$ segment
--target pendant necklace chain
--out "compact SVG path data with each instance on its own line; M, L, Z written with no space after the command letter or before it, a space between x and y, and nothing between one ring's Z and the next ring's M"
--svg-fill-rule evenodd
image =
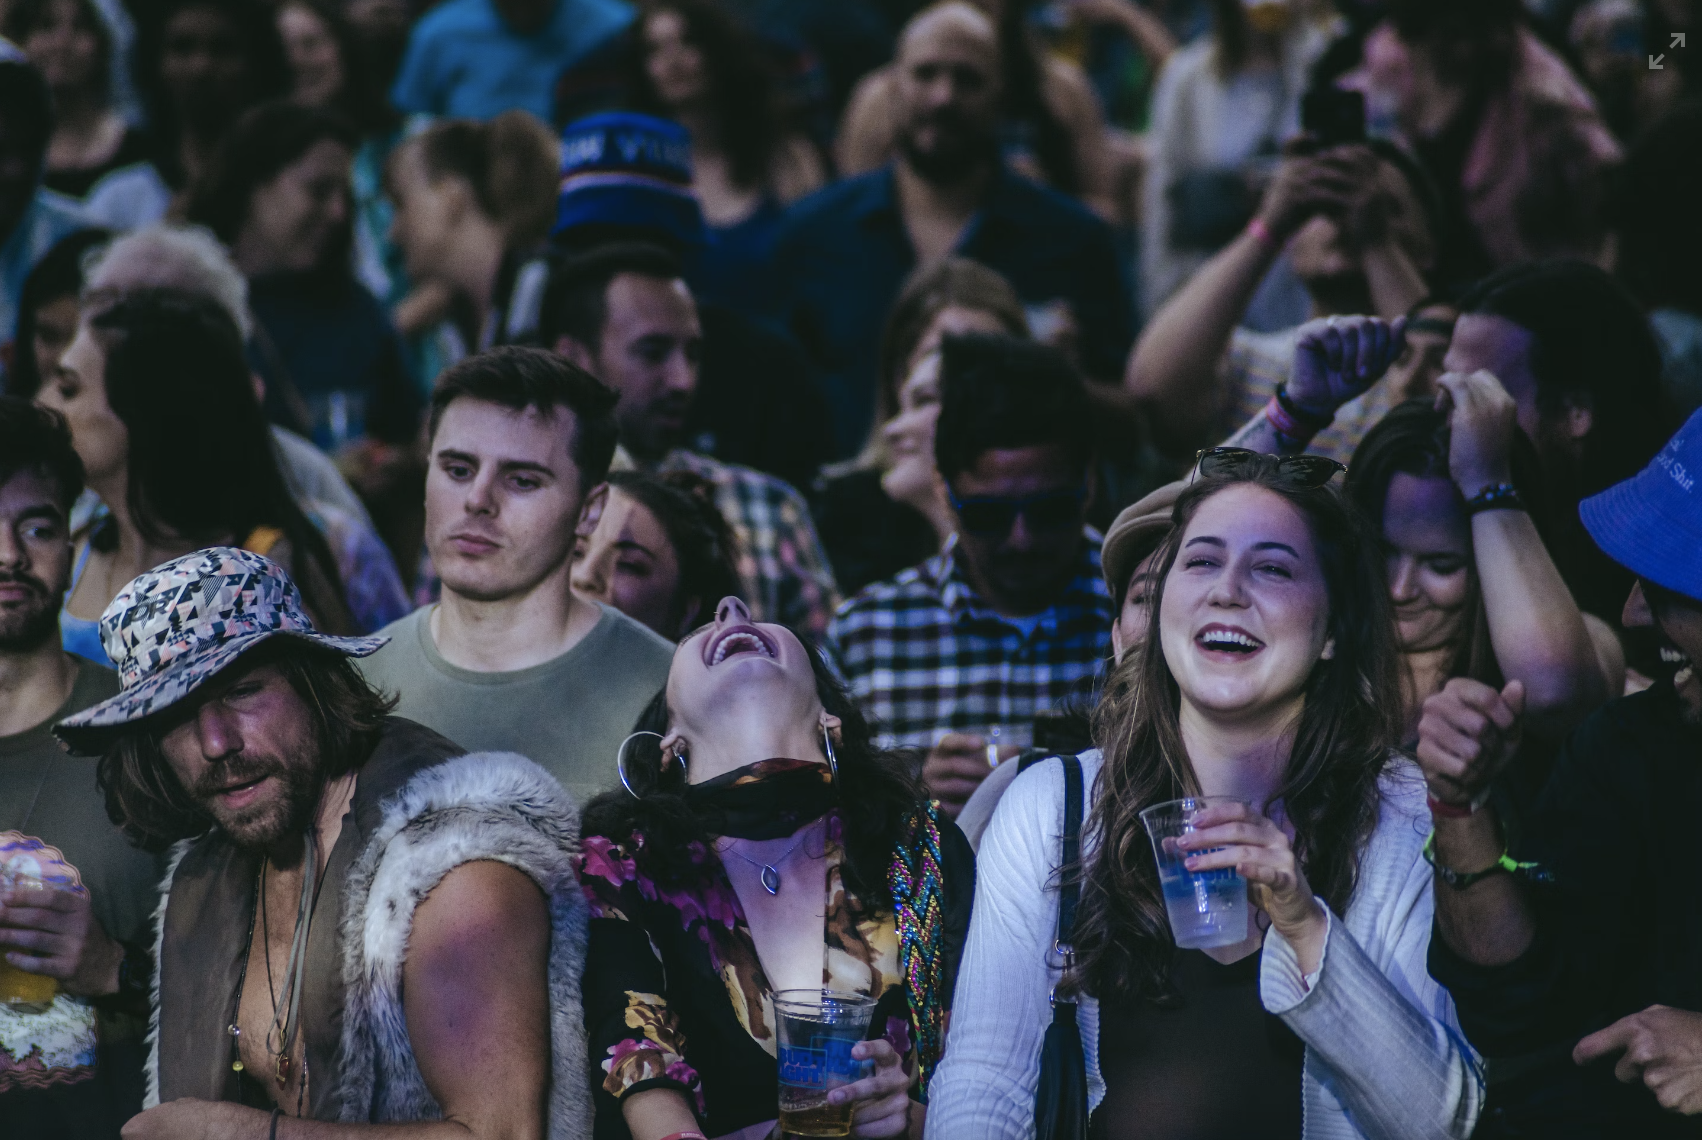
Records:
M808 829L805 833L781 855L771 862L763 862L752 858L732 846L727 846L724 850L759 868L762 886L772 896L777 896L781 883L781 877L777 866L784 863L804 842L808 837Z

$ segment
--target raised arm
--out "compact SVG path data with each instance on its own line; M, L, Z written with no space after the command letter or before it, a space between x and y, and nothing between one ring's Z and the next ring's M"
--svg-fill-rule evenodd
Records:
M1616 676L1607 674L1582 614L1549 555L1529 514L1521 509L1482 510L1471 517L1473 551L1495 658L1505 679L1523 682L1525 721L1555 736L1570 728L1623 686L1623 670ZM1449 467L1458 491L1468 501L1483 491L1511 482L1509 451L1516 425L1516 403L1492 374L1482 371L1466 375L1450 373L1440 377L1440 401L1451 405Z
M503 863L477 861L461 865L445 876L417 907L403 971L403 1004L409 1041L428 1090L444 1111L441 1121L381 1125L325 1123L286 1116L277 1121L276 1140L543 1140L551 1072L548 967L551 931L545 896L526 874ZM238 1104L185 1100L172 1101L133 1118L123 1129L124 1140L272 1140L270 1113Z
M1404 343L1405 317L1388 322L1372 317L1333 317L1314 320L1303 326L1296 341L1295 360L1282 398L1273 395L1271 403L1225 442L1229 445L1270 454L1285 455L1302 453L1315 433L1332 419L1337 409L1370 388L1400 356Z
M1286 159L1269 187L1253 224L1201 267L1151 318L1127 361L1123 383L1130 396L1146 406L1159 432L1183 444L1208 437L1226 400L1221 364L1233 333L1253 295L1291 236L1317 211L1328 208L1344 210L1354 186L1350 167L1334 155Z

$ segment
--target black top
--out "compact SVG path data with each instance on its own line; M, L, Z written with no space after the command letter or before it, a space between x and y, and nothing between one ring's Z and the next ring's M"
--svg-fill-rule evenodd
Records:
M1258 990L1260 953L1224 966L1197 949L1179 951L1171 977L1180 1001L1162 1007L1149 1001L1100 1004L1100 1064L1107 1095L1091 1119L1090 1137L1100 1140L1299 1140L1302 1124L1301 1085L1304 1045L1291 1029L1261 1006Z
M126 129L118 148L107 160L94 166L45 172L43 180L45 187L78 200L87 196L97 182L111 172L149 160L151 152L146 134L131 126Z
M1657 1003L1702 1012L1702 879L1698 875L1696 821L1702 810L1702 727L1686 722L1671 684L1664 681L1648 691L1610 702L1583 723L1561 751L1540 797L1522 819L1508 820L1516 858L1540 862L1555 882L1533 889L1538 935L1524 956L1499 968L1476 967L1455 956L1440 937L1431 939L1430 973L1452 992L1467 1038L1490 1060L1491 1101L1497 1100L1496 1059L1550 1052L1553 1060L1538 1073L1520 1081L1520 1103L1503 1109L1525 1115L1528 1134L1550 1138L1635 1136L1646 1138L1702 1136L1702 1122L1666 1114L1642 1084L1622 1085L1613 1076L1614 1057L1580 1070L1570 1061L1570 1048L1583 1036Z
M631 1140L619 1103L628 1094L669 1087L692 1100L706 1134L718 1136L778 1117L778 1075L771 991L738 899L713 853L707 855L702 884L677 890L653 882L637 870L629 848L596 835L584 838L581 881L590 901L592 917L582 989L596 1106L596 1140ZM899 959L899 938L891 911L868 912L844 887L837 812L829 818L824 891L824 982L829 988L865 994L877 1000L868 1035L890 1041L915 1075L915 1027ZM947 1008L968 925L974 885L974 854L955 824L941 820L940 831L941 913L932 944L946 959L942 1000Z

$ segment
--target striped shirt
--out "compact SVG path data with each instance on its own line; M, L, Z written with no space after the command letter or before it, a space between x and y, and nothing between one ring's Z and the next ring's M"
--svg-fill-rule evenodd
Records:
M1013 619L999 615L975 593L958 564L955 535L940 554L888 580L871 585L840 607L828 632L827 652L875 729L881 747L932 747L946 731L980 731L993 726L1030 726L1036 714L1051 711L1073 694L1089 693L1110 650L1111 600L1100 571L1100 534L1085 528L1075 573L1051 606L1033 618Z

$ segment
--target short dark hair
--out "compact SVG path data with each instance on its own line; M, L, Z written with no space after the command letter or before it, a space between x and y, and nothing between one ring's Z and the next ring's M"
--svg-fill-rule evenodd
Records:
M681 261L667 249L648 243L619 241L555 263L550 272L540 309L539 336L545 347L552 347L564 336L598 351L607 315L607 292L614 279L626 273L667 282L683 277Z
M930 326L946 308L960 307L986 313L997 320L1007 335L1026 340L1030 331L1022 302L1004 276L979 262L954 255L914 270L904 283L887 316L882 336L878 373L877 414L881 422L898 411L898 391L906 378L904 369Z
M1428 46L1444 79L1469 85L1481 91L1494 90L1509 81L1516 53L1516 33L1527 17L1522 0L1390 0L1385 14L1401 39L1410 45Z
M700 617L710 613L723 597L743 594L736 568L735 540L731 527L714 502L714 484L688 471L659 474L623 470L609 474L610 486L630 496L654 515L674 549L679 568L679 587L669 614L670 625L676 628L684 619L687 604L696 598Z
M616 448L617 427L614 415L618 394L586 371L550 351L534 347L504 345L462 360L440 376L432 397L428 434L434 439L445 410L459 397L480 400L518 411L536 409L543 415L565 406L575 417L574 439L569 449L585 490L605 480Z
M1558 414L1568 402L1589 409L1594 417L1585 464L1597 469L1587 474L1583 493L1594 493L1635 474L1659 451L1678 425L1661 383L1662 363L1659 345L1644 313L1632 295L1598 266L1581 260L1559 260L1511 266L1477 283L1460 300L1461 313L1502 317L1526 330L1535 338L1529 366L1538 384L1537 405L1546 415Z
M40 363L35 357L36 312L57 299L79 297L84 281L83 262L89 251L111 240L109 230L89 228L77 230L60 239L34 267L25 280L19 295L13 362L5 380L5 391L11 395L34 399L43 381Z
M1066 449L1085 471L1091 460L1093 445L1091 415L1082 379L1065 357L1052 347L1001 336L973 335L945 338L941 368L941 409L936 429L935 456L938 472L948 480L970 467L988 450L1053 445Z
M73 447L70 431L63 417L56 412L39 406L26 399L0 395L0 487L21 473L42 475L54 481L56 501L67 517L84 486L85 474L83 464Z
M360 142L355 128L337 113L283 100L258 105L243 114L219 144L205 173L191 187L185 213L186 220L206 226L228 246L234 244L251 210L255 190L269 182L323 140L338 143L353 154ZM320 266L340 268L346 277L352 228L346 219L321 254Z
M82 736L101 749L96 778L105 798L108 815L134 845L151 852L162 851L176 841L204 834L215 822L186 794L161 749L163 737L206 698L203 691L137 723ZM314 715L316 740L322 755L321 779L332 780L363 764L377 744L385 719L397 703L370 685L348 657L290 636L272 638L240 656L220 673L236 676L266 664L277 666ZM76 751L88 747L79 739Z

